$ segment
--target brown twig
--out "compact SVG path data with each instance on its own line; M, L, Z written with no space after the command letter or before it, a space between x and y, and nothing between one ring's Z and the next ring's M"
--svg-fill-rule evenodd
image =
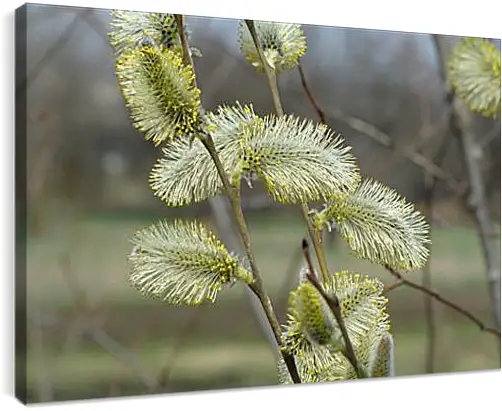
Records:
M396 282L390 285L384 287L383 293L386 294L397 288L401 287L402 286L406 284L401 280L397 280Z
M315 98L308 85L301 63L299 63L298 68L298 70L300 75L302 86L311 104L317 113L322 123L326 124L326 119L324 111Z
M85 324L79 324L78 321L71 321L71 326L80 328L81 332L88 335L107 352L130 368L146 386L150 391L156 386L156 380L143 365L137 357L110 336L97 324L93 323L94 318L85 318ZM67 254L61 261L61 266L63 278L74 297L76 311L84 313L86 317L96 311L90 305L85 294L71 268L69 256Z
M465 191L463 185L459 183L447 172L432 162L426 157L419 153L406 147L401 150L402 156L426 171L430 175L445 182L454 193L461 196ZM395 145L390 136L383 132L373 125L353 116L348 115L336 108L331 108L329 112L334 118L346 124L358 132L371 138L380 144L391 149L396 149Z
M302 248L305 259L306 260L308 269L307 278L320 294L327 304L335 317L343 337L344 341L345 355L353 367L359 378L366 378L367 376L359 365L354 349L349 337L341 311L339 300L335 293L328 295L319 282L315 273L308 249L308 242L304 239L302 242Z
M237 227L243 243L244 249L250 265L253 274L254 282L249 286L260 302L274 334L278 347L282 347L282 342L281 329L269 297L264 288L260 272L257 265L252 248L251 239L245 218L242 210L239 192L231 184L218 155L213 141L211 135L207 135L201 140L211 157L217 169L219 176L223 183L226 192L230 201L232 211L237 223ZM280 350L291 377L294 383L301 383L294 359L290 354Z
M185 34L184 23L184 15L175 14L175 19L177 26L177 30L181 41L183 52L183 64L190 67L195 71L195 67L193 61L190 50L187 37ZM195 74L193 78L194 85L197 89L197 82Z
M399 283L427 294L433 298L437 301L447 306L461 314L469 319L477 325L480 329L482 331L488 332L500 338L501 334L500 330L490 327L486 326L482 321L473 314L467 310L452 302L443 297L438 293L421 285L411 281L407 279L400 273L389 266L385 266L389 273L397 279Z

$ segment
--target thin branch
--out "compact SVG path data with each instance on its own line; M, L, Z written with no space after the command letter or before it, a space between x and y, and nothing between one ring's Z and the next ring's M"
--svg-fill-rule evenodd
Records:
M501 128L500 126L500 122L498 122L498 124L493 125L493 126L484 136L480 141L480 147L483 151L484 150L489 146L494 139L499 138L500 138L500 132Z
M310 218L309 213L308 207L305 203L301 205L303 215L306 222L307 227L309 235L314 246L314 250L319 264L321 273L325 282L328 278L328 270L326 257L322 245L322 232L316 230Z
M154 393L161 392L167 385L168 387L171 380L176 361L180 357L179 353L187 338L193 330L200 315L200 311L193 311L188 319L183 326L183 327L179 334L177 335L169 354L167 360L164 361L164 364L158 374L156 387L148 393Z
M465 191L463 185L458 182L447 172L433 163L427 157L407 147L400 150L403 157L406 158L416 165L423 169L432 176L438 179L445 181L449 188L458 195L462 195ZM343 122L353 129L371 138L380 144L391 149L396 149L391 137L373 125L356 117L347 115L337 108L330 108L329 114L339 121Z
M231 218L232 212L231 208L226 198L222 195L218 195L209 199L209 203L213 217L214 218L218 233L224 244L228 247L230 251L243 255L244 251L237 235ZM262 309L259 301L257 301L253 292L249 287L245 287L246 294L248 298L253 312L265 336L274 349L278 347L272 330L269 324L266 316Z
M320 294L327 304L335 317L338 324L344 340L344 347L345 355L350 362L357 374L359 378L367 378L367 375L359 365L354 349L349 337L340 308L340 302L336 294L328 295L318 281L313 266L308 249L308 242L304 239L302 242L302 249L308 268L307 278Z
M98 326L89 322L88 324L80 325L81 330L90 336L93 340L110 354L125 365L129 367L134 373L145 385L151 391L156 385L156 379L144 368L139 359L110 336ZM74 295L76 309L87 313L92 311L85 294L79 284L70 267L69 256L61 261L63 277L71 293Z
M254 283L250 285L251 290L255 293L261 304L267 317L268 322L272 328L278 346L282 347L282 339L280 325L275 314L269 297L264 288L260 273L253 253L249 231L242 210L239 190L232 186L225 172L224 168L218 155L211 136L207 135L200 139L208 151L216 167L230 201L231 206L250 266L254 279ZM291 377L294 383L301 383L301 381L293 357L282 350L280 350Z
M266 76L268 80L270 89L271 89L274 107L276 112L277 116L282 116L284 113L277 84L276 73L275 69L271 67L264 54L262 46L257 34L255 26L253 20L244 20L248 28L265 71Z
M322 123L326 124L326 119L324 111L315 98L309 87L301 64L299 62L298 69L300 75L302 86L311 104L317 113Z
M383 294L386 294L397 288L401 287L402 286L406 284L402 281L404 280L399 279L394 283L390 285L384 287Z
M262 46L257 34L253 20L245 20L247 26L263 66L268 81L274 104L276 114L279 118L284 115L277 82L277 77L275 69L271 67L264 54ZM328 268L321 242L321 238L319 234L315 229L309 217L309 208L307 204L301 204L301 208L303 216L306 222L309 234L319 263L321 274L326 281L328 277Z
M174 14L177 26L177 30L181 41L183 52L183 64L192 67L195 73L195 68L191 54L189 46L187 37L185 33L184 26L184 15ZM195 74L193 80L195 89L197 87L197 82Z
M371 138L380 144L391 149L395 150L395 145L390 136L380 130L375 126L361 119L347 114L335 107L330 107L329 114L337 120L346 124L356 131ZM432 176L438 179L445 181L448 185L456 194L461 195L465 191L463 186L456 181L452 176L426 157L412 149L406 147L401 154L416 165L423 169ZM314 97L308 85L303 69L299 65L299 69L302 85L312 105L317 112L322 122L326 124L326 116L325 111L320 105Z
M397 279L399 283L427 294L433 298L437 301L447 306L461 314L469 319L477 325L480 329L482 331L488 332L500 338L501 334L500 330L486 326L478 317L471 313L467 310L452 302L443 297L438 293L421 285L411 281L407 279L400 273L389 266L385 266L389 273Z

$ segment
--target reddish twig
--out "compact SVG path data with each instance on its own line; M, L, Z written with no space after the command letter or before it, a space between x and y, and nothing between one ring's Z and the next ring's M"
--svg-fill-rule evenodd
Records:
M389 266L385 266L389 273L395 277L401 284L420 291L427 294L437 301L447 306L461 314L469 319L473 322L483 331L488 332L500 338L501 334L500 330L490 327L486 326L480 319L473 314L467 310L441 296L440 294L428 288L407 279L400 273Z
M298 65L298 69L300 76L302 85L305 92L306 93L309 100L313 107L316 111L322 123L326 124L326 119L325 114L323 110L316 100L311 91L307 83L306 79L301 63Z
M405 284L404 283L402 280L399 280L395 282L395 283L388 286L384 287L384 289L383 293L385 294Z

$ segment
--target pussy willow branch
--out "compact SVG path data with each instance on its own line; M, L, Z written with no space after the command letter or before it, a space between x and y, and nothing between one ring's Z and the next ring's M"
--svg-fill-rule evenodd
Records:
M389 273L397 279L397 282L392 286L386 288L386 293L396 288L401 285L405 285L429 295L437 301L447 306L468 318L478 326L482 330L490 333L501 338L501 331L487 326L478 318L473 314L467 310L452 302L443 297L438 293L421 285L407 279L399 272L388 266L385 267Z
M230 203L231 207L250 267L255 281L249 286L260 302L273 332L276 341L289 372L294 383L301 383L300 379L293 356L287 353L282 350L283 345L280 325L276 316L270 299L264 287L260 272L255 259L248 227L242 209L239 188L233 186L230 182L217 152L211 135L205 133L200 139L202 143L210 155L219 175ZM193 61L189 57L189 48L187 39L183 27L183 16L179 15L175 15L176 20L179 33L183 47L184 60L194 69Z
M245 20L247 26L253 39L256 48L268 79L276 110L276 115L280 117L284 114L279 93L275 69L273 71L265 57L262 47L255 28L253 20ZM326 260L322 246L320 233L316 231L309 217L309 209L307 204L302 204L301 207L316 254L324 281L328 281L328 272ZM363 373L357 366L357 361L347 332L345 326L343 318L340 312L339 305L335 304L329 307L336 310L335 317L341 330L345 330L344 339L348 355L352 354L348 351L352 349L353 365L358 375ZM338 301L335 294L332 301ZM311 267L313 266L309 257L309 262ZM312 269L311 274L315 276ZM305 240L303 244L308 244ZM328 300L328 305L331 303Z
M284 114L277 82L277 77L275 69L270 66L264 54L262 46L257 34L253 20L244 20L248 28L263 66L270 88L274 104L276 115L280 117ZM301 209L308 228L309 235L314 246L315 253L319 263L321 273L325 281L328 279L328 271L326 259L319 234L316 231L311 221L309 214L309 208L306 203L301 204Z
M229 216L230 212L227 205L222 198L216 197L210 199L210 204L221 235L223 230L223 229L231 223ZM175 14L175 18L180 39L183 51L183 60L185 65L189 65L194 70L194 86L197 87L197 82L193 60L190 52L188 39L184 30L184 16ZM248 289L246 289L250 298L250 302L253 310L267 338L271 344L275 344L275 337L271 333L268 321L263 315L264 314L254 298L253 293ZM239 245L232 227L225 232L229 233L226 244L236 252L242 252L242 248Z
M208 151L215 165L231 204L232 209L251 269L254 279L254 283L249 286L261 303L268 320L272 328L275 338L292 379L294 383L301 383L301 381L293 357L282 350L283 345L282 340L280 325L275 314L271 301L265 290L252 248L250 236L241 206L240 195L238 189L232 186L230 182L215 148L211 135L207 135L201 140Z
M339 299L335 294L329 295L326 293L316 277L315 273L308 249L308 242L304 239L302 242L302 248L305 259L307 263L308 271L307 278L316 289L328 305L339 325L344 341L344 347L345 355L355 370L359 378L367 378L367 376L363 369L359 366L357 358L342 316Z

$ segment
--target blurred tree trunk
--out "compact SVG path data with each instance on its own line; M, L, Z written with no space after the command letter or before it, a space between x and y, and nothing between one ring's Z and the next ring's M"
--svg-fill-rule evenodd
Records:
M451 48L451 44L447 43L443 37L434 34L433 38L439 59L441 77L444 83L445 93L451 95L449 111L450 111L449 126L460 147L467 172L470 192L467 206L474 217L480 239L486 270L486 274L492 307L492 313L496 326L500 331L501 321L500 278L501 274L500 267L500 250L499 237L496 233L489 211L486 193L486 183L483 176L482 167L484 159L484 154L479 141L473 130L473 115L451 89L446 77L445 70L448 54ZM500 352L500 339L498 347Z

